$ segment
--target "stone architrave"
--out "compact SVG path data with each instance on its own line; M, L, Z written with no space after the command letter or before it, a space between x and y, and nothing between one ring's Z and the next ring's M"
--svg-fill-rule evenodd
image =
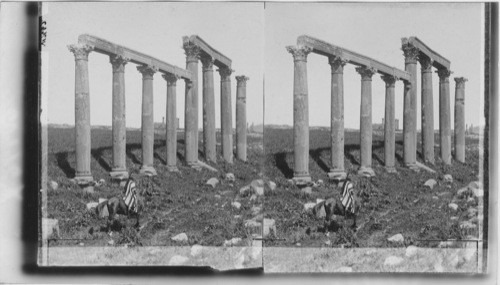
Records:
M163 74L162 76L167 82L167 91L166 114L166 162L168 171L178 171L177 164L177 125L176 102L176 85L178 78L180 77L172 74ZM186 82L186 86L188 86L192 83Z
M154 116L153 81L153 76L158 71L157 67L144 65L142 66L138 66L137 69L142 75L143 79L142 94L142 116L141 121L142 143L142 165L140 171L141 174L158 175L153 165L154 153Z
M416 110L417 106L417 63L419 55L419 49L409 43L403 43L402 48L405 58L405 71L411 74L411 79L410 83L405 85L404 104L403 127L403 157L405 166L413 170L418 170L416 163L416 149L417 135L416 131L417 123L417 114Z
M440 81L439 82L439 123L440 145L440 149L441 159L445 165L451 165L451 135L450 112L450 99L449 80L449 76L453 73L447 69L441 69L437 71Z
M420 56L419 60L421 65L421 93L421 120L422 130L421 134L422 138L422 152L424 160L425 161L433 164L435 160L434 157L434 133L433 102L432 73L432 68L433 60L425 56Z
M383 75L382 78L384 81L386 86L385 99L385 108L384 131L384 151L385 167L387 172L392 173L396 173L395 164L395 83L398 78L394 76L387 75Z
M346 174L344 166L344 102L343 69L348 60L337 56L329 57L329 63L331 67L331 144L331 168L328 174L330 179L339 181L346 178Z
M113 55L109 57L112 65L113 75L112 102L112 119L113 153L113 163L110 175L114 178L121 180L128 179L129 175L126 166L126 123L125 100L125 81L124 76L125 66L129 59L120 55Z
M362 66L355 69L361 76L361 97L360 120L360 164L361 164L357 174L372 177L376 175L372 168L372 96L372 77L377 71L376 69L369 67Z
M69 45L68 48L75 56L75 133L76 155L76 167L75 180L79 183L87 183L94 180L91 173L91 136L90 113L89 79L88 70L88 55L93 50L92 46L84 44L77 44L73 45Z
M185 156L187 164L192 167L197 168L198 166L198 61L200 57L200 48L190 42L185 42L183 46L186 56L186 69L192 72L193 76L192 84L189 84L190 88L186 88L185 99Z
M296 184L303 184L312 181L309 172L309 123L307 69L307 55L312 51L311 47L298 45L300 46L287 46L287 51L291 53L294 59L294 87L293 91L294 121L294 175L293 179Z
M213 66L214 60L209 56L203 55L200 59L202 63L203 79L203 145L205 158L207 161L216 162L216 138L215 115L214 81L213 74Z
M222 154L225 161L229 163L233 163L233 143L232 124L231 83L231 79L230 77L233 71L231 68L226 67L218 69L221 77L221 127L222 149Z
M454 128L455 136L454 134L455 154L455 159L460 162L465 163L465 111L464 107L465 95L465 83L467 79L463 77L457 77L453 79L456 81L455 96L455 113Z
M247 130L246 107L246 82L250 79L243 75L241 76L236 76L237 83L236 100L236 152L238 160L247 161Z

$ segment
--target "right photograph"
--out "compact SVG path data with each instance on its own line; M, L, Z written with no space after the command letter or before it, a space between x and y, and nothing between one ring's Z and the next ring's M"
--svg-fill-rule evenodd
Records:
M271 186L264 201L263 264L265 272L420 272L443 273L486 273L488 228L487 224L488 210L488 169L483 169L488 155L485 103L485 80L486 8L485 3L265 3L265 49L264 172Z

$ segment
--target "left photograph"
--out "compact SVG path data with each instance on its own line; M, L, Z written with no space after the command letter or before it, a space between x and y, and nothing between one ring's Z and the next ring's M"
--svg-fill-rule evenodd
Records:
M262 202L265 185L262 170L263 148L263 91L264 11L262 3L126 3L122 2L58 3L40 3L40 13L43 25L41 56L41 169L39 266L161 265L182 266L208 266L220 270L262 267Z

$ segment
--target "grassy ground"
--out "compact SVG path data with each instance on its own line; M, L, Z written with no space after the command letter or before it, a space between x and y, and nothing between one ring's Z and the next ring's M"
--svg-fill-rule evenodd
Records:
M260 198L252 201L237 195L240 188L261 176L262 136L252 135L248 137L248 162L235 161L233 165L225 164L220 156L217 163L212 165L220 171L216 173L205 169L199 171L193 170L184 163L184 140L183 133L178 134L178 164L180 173L171 173L166 170L164 138L159 132L155 137L155 146L154 163L159 176L151 178L138 175L141 164L141 130L128 130L126 156L129 173L136 179L138 188L144 192L145 205L140 218L141 231L137 231L132 228L135 220L121 216L112 228L107 228L105 221L86 209L86 203L97 202L99 198L122 197L122 188L109 180L109 173L112 159L111 138L112 134L110 129L92 129L91 169L95 180L105 179L106 183L100 187L96 187L94 193L84 193L80 187L71 182L75 172L74 133L73 128L60 128L50 127L48 131L48 181L55 181L60 185L56 190L49 188L47 193L48 201L47 210L48 218L59 219L60 235L51 240L49 244L57 246L69 245L104 246L110 245L177 246L197 244L215 246L221 246L225 240L237 237L242 238L246 244L250 244L249 234L242 223L247 219L252 218L251 209L253 205L260 205ZM175 242L170 238L180 233L186 233L189 238L188 242ZM215 188L205 185L206 181L212 177L217 177L221 182ZM229 171L237 177L235 182L229 182L223 179ZM230 205L233 200L239 200L242 207L238 210ZM217 150L220 154L220 144Z
M434 173L422 170L417 173L403 167L403 149L401 132L396 137L396 165L398 174L387 174L383 167L383 134L375 132L373 139L373 166L376 176L370 179L358 177L356 173L360 162L359 132L345 132L345 166L354 182L360 201L360 207L356 223L357 229L351 227L353 220L341 218L334 223L325 223L325 219L318 219L311 213L304 210L305 203L331 197L340 198L340 188L326 178L330 163L330 134L328 129L316 129L310 131L310 151L309 168L313 181L323 180L325 184L314 187L311 195L302 194L300 189L289 182L293 175L293 130L266 128L264 132L264 147L265 151L264 172L267 178L276 182L278 186L275 191L267 192L264 202L265 217L275 219L277 230L277 240L266 241L265 246L337 247L369 247L378 248L396 246L386 241L388 237L400 233L404 236L405 242L399 246L412 244L425 247L438 245L432 240L464 239L479 235L477 230L463 229L459 227L460 222L467 220L466 210L471 207L477 207L477 199L473 202L462 199L454 201L460 206L456 212L448 208L448 204L455 198L457 190L478 179L479 159L478 139L466 138L466 164L453 161L451 166L447 166L438 161L433 165L427 165L438 172ZM438 184L432 191L423 185L430 178L437 180ZM446 174L451 174L455 180L451 183L445 183L442 176ZM436 135L435 155L439 157L438 135ZM419 143L417 159L422 162Z

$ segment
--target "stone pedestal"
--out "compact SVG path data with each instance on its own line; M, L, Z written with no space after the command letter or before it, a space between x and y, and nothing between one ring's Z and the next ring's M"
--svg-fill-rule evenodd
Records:
M451 146L450 111L450 98L449 81L449 77L452 72L446 69L441 69L437 71L437 72L440 79L439 84L439 123L440 145L440 151L441 159L444 164L451 165Z
M247 131L246 108L246 81L250 79L245 76L236 76L237 83L236 102L236 152L238 160L247 161Z
M434 137L433 102L432 77L432 61L429 57L421 56L420 60L421 68L421 75L422 81L421 86L422 90L421 103L421 110L422 139L422 152L424 160L425 161L433 164L435 160L434 157L434 144L435 146Z
M395 165L395 82L397 78L393 76L385 75L382 78L386 84L385 101L385 108L384 131L384 151L385 167L388 172L392 173L396 172Z
M455 136L454 134L455 150L455 159L460 162L465 163L465 111L464 107L465 93L465 83L467 79L463 77L458 77L454 79L456 83L455 94L455 113L454 128Z
M201 58L203 74L203 146L205 159L208 161L216 162L216 138L215 115L214 81L213 74L213 65L214 61L211 57L207 56L202 56Z
M343 78L343 68L347 61L348 60L338 57L329 57L329 63L331 66L331 168L328 174L329 178L333 180L343 180L346 178L346 174L344 166L344 101Z
M293 56L294 60L294 84L293 95L294 99L293 103L294 109L294 175L293 180L298 184L302 184L311 181L308 165L309 159L309 150L308 97L307 72L307 56L312 50L312 48L307 46L288 46L287 49Z
M419 54L419 50L411 44L405 43L402 48L405 58L405 69L411 76L411 83L405 83L404 106L403 126L404 140L403 145L404 151L404 163L406 167L414 170L418 170L416 163L416 150L417 134L416 130L417 124L416 118L417 112L416 113L417 101L417 62Z
M92 46L82 44L68 45L69 50L74 54L75 58L75 135L76 155L75 180L79 183L88 183L89 181L93 181L90 164L91 160L91 136L90 113L89 81L88 70L88 55L93 50Z
M190 82L190 88L186 88L185 99L185 156L187 164L196 168L198 167L198 63L200 52L199 47L189 42L185 42L183 46L186 56L186 69L193 73L192 85Z
M110 175L114 178L121 180L128 179L129 175L126 166L126 124L125 101L125 85L124 74L125 66L129 59L119 55L110 56L110 63L112 64L113 74L112 103L112 126L113 148L113 163Z
M167 92L166 115L166 159L167 169L170 171L178 171L177 164L177 125L176 102L176 84L179 77L175 75L171 74L163 74L162 76L167 82ZM190 83L186 81L186 86L190 86Z
M221 126L222 148L222 152L223 158L226 162L231 163L233 162L233 143L232 124L231 83L230 75L234 71L229 68L222 68L218 70L220 74L221 78Z
M365 67L357 67L356 70L361 76L361 97L360 120L360 167L358 171L358 174L371 177L376 175L375 174L372 168L372 120L372 77L376 72L375 68Z
M159 70L155 67L149 66L140 66L136 68L143 76L142 99L142 116L141 121L142 143L142 165L140 171L141 174L158 175L153 165L154 147L154 115L153 80L153 75Z

